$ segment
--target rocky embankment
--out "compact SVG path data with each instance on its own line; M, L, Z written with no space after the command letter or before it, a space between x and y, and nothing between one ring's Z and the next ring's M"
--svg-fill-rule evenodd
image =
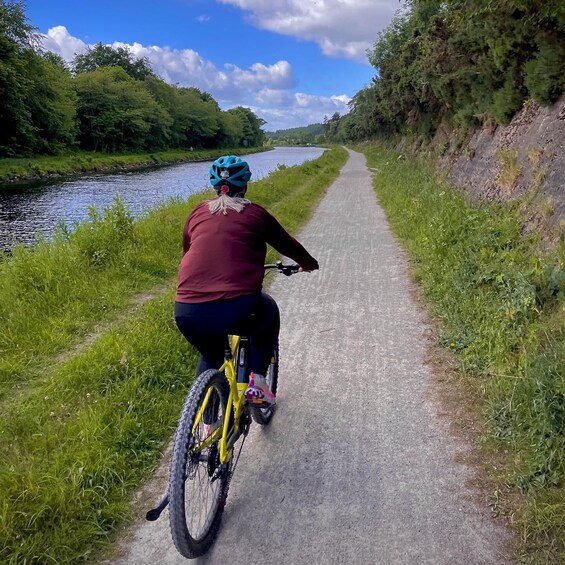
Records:
M491 201L504 201L520 196L525 196L526 213L531 223L544 225L551 228L564 227L565 221L565 94L556 103L548 107L542 107L528 102L507 126L487 125L472 134L463 145L457 148L452 135L444 128L438 129L431 146L441 155L438 162L440 168L446 172L449 180L464 189L470 195Z

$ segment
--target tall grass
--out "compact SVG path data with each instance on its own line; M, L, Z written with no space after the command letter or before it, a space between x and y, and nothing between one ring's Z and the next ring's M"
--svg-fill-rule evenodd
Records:
M0 404L0 561L8 563L73 563L89 559L110 540L117 527L132 514L128 501L133 489L151 473L176 423L180 406L195 371L195 356L173 324L174 277L180 257L182 227L188 212L203 195L196 195L187 202L173 201L135 222L119 200L100 214L93 212L90 219L71 234L60 233L52 243L43 243L32 249L19 248L12 258L0 262L0 294L4 397ZM250 186L249 198L268 207L290 231L295 231L306 219L347 158L344 149L332 149L315 161L282 170ZM84 335L96 329L101 318L107 321L98 338L86 347L73 351L73 346L81 341L72 334L78 330ZM167 289L155 298L132 308L132 297L156 287Z
M172 202L156 210L136 223L120 199L100 213L91 210L90 221L81 224L72 234L61 230L52 242L41 242L32 249L21 246L14 249L13 258L4 257L0 265L0 317L3 321L0 331L0 399L16 385L29 383L42 374L47 363L55 361L55 356L81 340L84 334L125 307L133 294L151 288L160 281L174 274L178 255L178 240L183 218L190 206L203 197L199 195L186 202Z
M374 180L376 192L394 230L411 254L415 275L441 324L439 343L453 352L459 363L461 373L479 391L490 436L496 450L508 450L506 481L516 490L525 494L528 506L519 526L530 552L535 558L565 561L565 248L563 241L550 251L542 252L537 236L523 234L518 202L508 205L472 205L448 185L438 180L430 167L397 158L398 154L376 145L366 145L359 148L367 157L369 166L376 169Z

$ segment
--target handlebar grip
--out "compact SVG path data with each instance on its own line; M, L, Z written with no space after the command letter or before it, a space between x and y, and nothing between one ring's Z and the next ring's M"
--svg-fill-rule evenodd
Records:
M296 273L300 270L300 266L296 264L283 264L280 260L273 264L268 264L264 265L265 270L277 270L287 276L289 276Z
M286 275L286 276L290 276L293 274L298 272L300 268L299 265L283 265L281 269L282 273Z

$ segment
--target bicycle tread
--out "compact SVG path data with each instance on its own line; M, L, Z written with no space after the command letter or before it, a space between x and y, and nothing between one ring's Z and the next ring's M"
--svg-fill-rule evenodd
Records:
M174 441L174 445L169 478L169 507L170 529L174 544L181 555L188 558L193 558L203 555L210 547L217 536L226 502L229 488L229 476L218 480L222 481L217 510L210 527L200 541L195 540L188 531L186 524L184 489L189 440L192 435L192 427L199 407L208 388L218 374L224 384L224 393L227 401L227 383L224 376L216 370L211 369L202 373L195 381L190 390L184 403Z

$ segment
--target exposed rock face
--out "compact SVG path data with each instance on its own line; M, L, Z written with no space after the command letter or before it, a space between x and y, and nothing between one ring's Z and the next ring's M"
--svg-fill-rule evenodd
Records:
M486 127L475 132L462 149L454 153L446 152L440 159L440 166L445 170L450 181L464 188L471 195L492 201L502 201L525 194L532 197L529 204L531 219L554 225L565 225L565 94L551 107L540 107L534 104L526 104L508 126ZM447 134L440 127L432 144L436 149L441 145L446 148Z

